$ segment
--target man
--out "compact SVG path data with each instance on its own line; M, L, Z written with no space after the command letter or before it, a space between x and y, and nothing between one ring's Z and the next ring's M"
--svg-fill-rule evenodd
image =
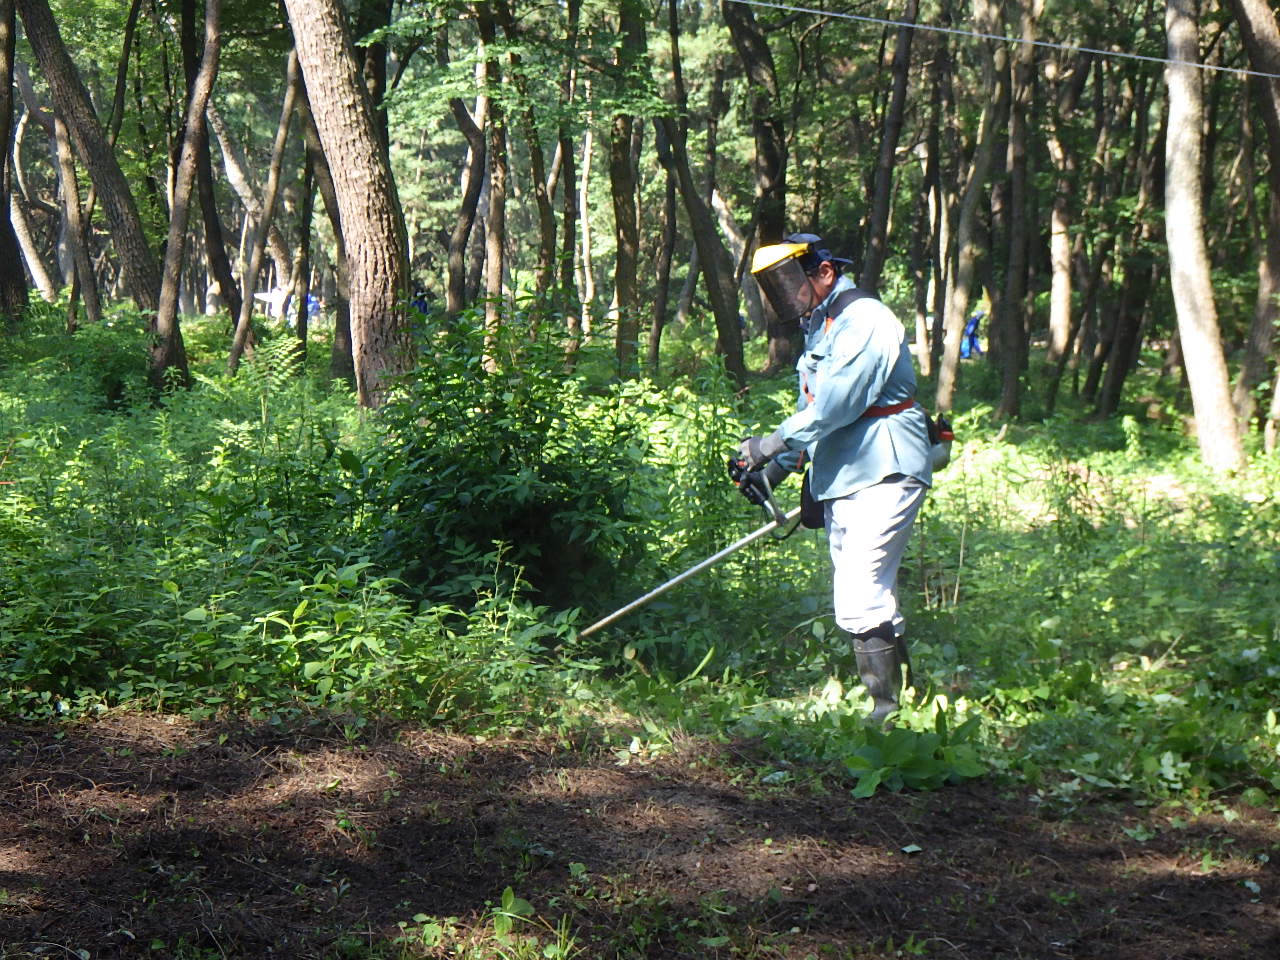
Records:
M850 261L833 256L816 234L793 234L782 243L761 247L753 256L752 273L782 322L798 320L805 333L805 348L797 364L799 379L798 409L771 434L744 439L740 452L749 470L759 470L771 484L810 461L809 481L812 497L821 503L834 571L834 611L837 624L850 634L858 672L875 704L868 719L882 723L897 709L904 668L910 671L902 617L896 595L897 574L914 520L933 476L926 414L914 400L916 380L903 326L883 303L858 289L841 271Z

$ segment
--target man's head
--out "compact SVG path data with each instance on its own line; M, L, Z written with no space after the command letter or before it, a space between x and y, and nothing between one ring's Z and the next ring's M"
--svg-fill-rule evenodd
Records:
M812 234L800 233L789 235L782 243L763 246L755 250L751 271L781 322L801 320L829 295L844 266L852 261L833 256L819 236Z

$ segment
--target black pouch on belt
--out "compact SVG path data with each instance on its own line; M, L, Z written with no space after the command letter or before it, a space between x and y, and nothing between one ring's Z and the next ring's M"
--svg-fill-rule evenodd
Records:
M800 524L806 528L811 529L823 529L825 525L825 510L822 502L815 499L812 495L809 472L805 472L802 480Z

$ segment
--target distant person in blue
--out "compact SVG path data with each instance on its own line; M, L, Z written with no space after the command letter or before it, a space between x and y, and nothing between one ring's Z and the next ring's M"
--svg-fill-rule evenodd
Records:
M915 400L916 377L904 327L887 306L842 274L849 260L833 256L819 236L795 233L782 242L757 249L751 271L781 322L798 321L805 334L805 346L797 365L799 388L797 408L772 434L745 439L738 453L750 470L760 470L772 485L811 458L809 493L822 510L833 566L833 593L836 624L850 635L845 651L853 650L858 674L875 704L867 719L882 723L898 709L904 669L909 670L903 618L896 593L898 571L916 517L933 477L926 413Z
M410 302L411 307L424 316L429 312L430 306L430 296L424 287L416 287L414 294Z
M960 357L967 359L972 355L979 356L983 353L979 340L979 328L980 322L985 316L985 311L979 307L969 318L966 323L961 344Z

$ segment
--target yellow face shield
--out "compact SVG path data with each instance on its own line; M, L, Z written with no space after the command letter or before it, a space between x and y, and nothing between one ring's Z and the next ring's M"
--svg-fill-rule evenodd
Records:
M798 322L815 307L813 286L801 263L801 258L810 251L810 243L779 243L760 247L754 252L751 271L781 323Z

